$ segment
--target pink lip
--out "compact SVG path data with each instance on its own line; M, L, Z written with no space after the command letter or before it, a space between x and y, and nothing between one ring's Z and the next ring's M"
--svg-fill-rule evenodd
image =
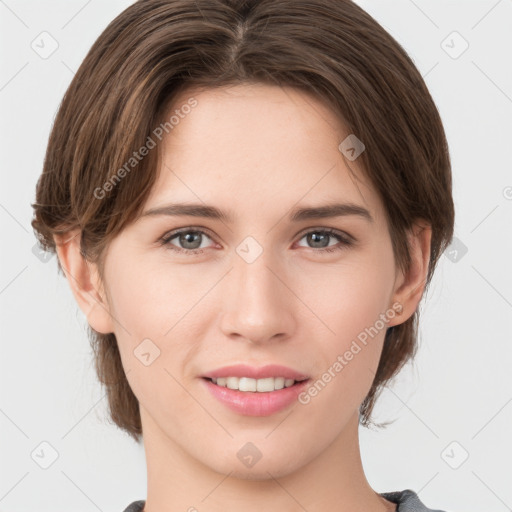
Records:
M219 368L203 375L203 377L209 378L228 377L232 376L239 377L247 377L257 379L272 377L283 377L286 379L303 380L308 379L308 376L300 373L290 368L280 365L271 364L261 367L256 367L242 364L238 364Z
M309 379L302 382L295 383L293 386L270 392L243 392L216 385L211 381L203 377L202 381L212 395L231 410L237 413L249 416L268 416L284 409L297 400L299 395L307 385ZM230 372L229 376L237 376Z

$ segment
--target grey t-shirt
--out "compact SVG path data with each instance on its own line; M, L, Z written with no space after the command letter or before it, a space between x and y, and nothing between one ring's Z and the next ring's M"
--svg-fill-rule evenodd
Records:
M389 501L398 504L396 512L443 512L445 511L431 509L427 508L420 500L418 496L414 491L407 489L408 490L380 493L380 495ZM141 500L131 503L123 512L142 512L145 504L145 500Z

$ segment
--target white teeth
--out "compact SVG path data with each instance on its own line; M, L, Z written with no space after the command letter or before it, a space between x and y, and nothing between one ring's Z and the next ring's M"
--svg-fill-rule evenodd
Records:
M211 378L212 381L219 386L241 391L246 392L269 392L291 386L295 383L295 379L286 379L283 377L255 379L246 377L224 377L220 378Z
M238 389L238 387L239 379L236 377L227 377L226 380L226 387L230 389Z

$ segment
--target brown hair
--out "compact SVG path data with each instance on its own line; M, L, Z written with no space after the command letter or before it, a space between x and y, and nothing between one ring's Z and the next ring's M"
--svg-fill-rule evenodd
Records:
M439 113L420 73L402 47L370 15L350 0L140 0L126 9L110 23L91 48L72 81L59 108L48 143L43 172L37 184L32 225L43 249L55 252L54 236L79 228L81 255L102 269L102 256L110 241L139 215L157 175L158 147L141 160L127 176L96 200L98 187L107 182L145 144L153 129L161 123L169 105L179 92L191 86L208 88L254 82L296 87L313 94L330 106L347 128L363 142L366 149L357 160L384 203L396 263L407 272L410 260L406 234L416 219L425 219L432 227L431 249L426 288L439 258L452 239L454 218L449 150ZM99 333L88 327L99 380L107 389L111 419L138 442L142 434L138 401L132 391L124 373L115 335ZM406 321L387 330L380 362L370 390L360 408L360 423L368 427L376 398L383 387L416 352L418 310Z

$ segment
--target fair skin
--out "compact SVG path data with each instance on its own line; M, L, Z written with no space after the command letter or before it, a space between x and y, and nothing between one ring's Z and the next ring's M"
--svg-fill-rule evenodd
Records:
M326 105L298 90L258 84L182 93L173 106L177 108L193 95L198 103L162 141L162 167L143 211L173 203L202 203L233 212L233 223L203 217L158 215L140 217L111 242L106 255L104 281L100 280L96 266L83 260L78 251L78 236L58 248L58 255L77 301L92 328L101 333L115 332L128 381L140 404L148 473L146 512L168 510L226 512L296 511L385 512L397 506L379 496L369 485L361 463L358 433L358 408L372 385L385 335L385 327L307 404L296 403L269 416L249 416L229 410L206 390L201 376L212 369L239 363L260 366L273 363L292 367L318 380L360 334L398 301L403 313L388 320L387 327L404 322L415 312L422 295L428 266L431 234L428 224L410 233L412 267L405 275L395 265L383 204L358 167L358 161L345 161L337 146L349 134ZM335 203L353 203L369 210L374 222L358 215L291 221L288 217L291 209ZM343 248L327 254L306 234L330 228L356 239L350 246L330 235L325 245ZM147 337L160 349L160 355L147 367L134 355L134 349ZM250 264L235 251L247 236L255 238L263 252ZM178 227L204 231L195 246L193 234L161 246L156 241ZM256 464L248 468L236 454L248 442L255 444L262 456ZM190 251L199 246L203 252L194 256L172 250ZM349 174L348 165L353 169L358 181Z

